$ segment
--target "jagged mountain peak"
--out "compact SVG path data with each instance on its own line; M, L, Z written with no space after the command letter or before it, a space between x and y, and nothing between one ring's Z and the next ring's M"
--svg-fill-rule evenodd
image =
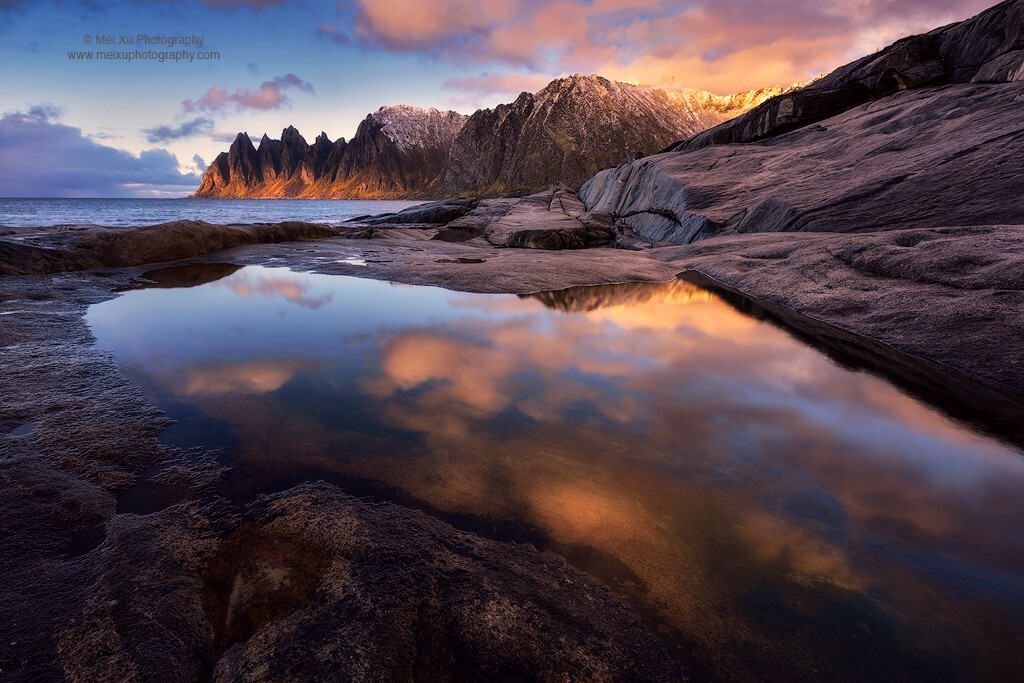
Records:
M433 107L425 108L412 105L402 104L394 105L383 105L375 112L371 116L379 114L389 115L394 114L422 115L423 114L434 114L439 113L438 109Z
M372 121L379 126L382 132L403 151L418 147L428 146L433 147L440 146L447 149L469 117L451 110L444 111L433 108L424 108L408 105L391 105L382 107L367 117L367 121Z
M679 138L690 136L750 108L779 90L769 89L733 96L721 96L697 89L671 89L616 81L594 74L574 74L553 80L535 93L521 93L514 102L466 115L457 112L402 104L381 107L367 115L348 144L343 138L331 144L324 132L310 146L292 125L282 132L281 140L268 142L268 153L250 162L251 153L236 152L237 162L224 172L223 165L211 164L196 196L293 196L316 197L433 196L472 193L500 194L533 191L561 181L576 186L602 168L658 151Z
M291 142L297 142L301 141L304 145L305 140L299 131L293 126L289 126L282 130L281 141L286 143Z
M425 108L409 105L400 104L383 106L367 116L377 121L388 122L404 119L420 119L448 118L464 119L468 116L450 110L441 110L432 107Z

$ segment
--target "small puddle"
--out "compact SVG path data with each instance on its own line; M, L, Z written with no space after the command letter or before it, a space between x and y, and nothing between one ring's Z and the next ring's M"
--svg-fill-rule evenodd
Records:
M140 277L147 281L131 288L132 289L173 288L181 288L196 287L214 282L230 275L244 267L240 265L219 263L195 263L152 270L144 272Z
M8 433L10 436L17 437L24 436L29 434L35 429L35 425L32 421L18 426L13 429Z
M843 341L825 353L775 326L751 302L732 302L688 281L579 288L527 296L473 294L271 268L221 266L146 273L155 285L91 307L86 317L99 343L177 424L162 437L175 445L221 448L230 467L219 492L236 501L317 478L339 483L350 491L423 509L462 528L498 538L533 543L601 579L635 608L675 652L714 679L856 680L1024 677L1019 638L1024 629L1024 457L1012 438L993 438L983 426L1008 422L988 419L989 394L973 394L970 382L956 385L960 402L974 405L968 420L953 419L938 398L922 400L884 379L886 358L866 362ZM152 510L144 485L119 502L119 509Z

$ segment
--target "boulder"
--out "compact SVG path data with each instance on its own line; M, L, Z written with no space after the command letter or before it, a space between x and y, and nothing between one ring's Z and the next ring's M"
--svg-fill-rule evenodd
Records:
M427 203L411 207L397 213L392 213L361 219L357 222L369 225L397 225L418 224L441 225L448 224L472 211L477 206L477 200L469 199L454 199Z

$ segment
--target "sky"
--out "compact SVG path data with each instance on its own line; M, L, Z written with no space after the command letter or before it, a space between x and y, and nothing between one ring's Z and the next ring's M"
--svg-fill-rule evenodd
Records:
M987 0L521 0L0 0L0 197L178 197L194 192L203 169L242 131L257 140L265 133L277 139L282 129L292 124L310 141L323 130L333 139L351 137L364 116L384 105L405 104L471 113L537 90L556 77L579 73L670 88L695 87L722 94L807 80L906 36L969 17L996 2Z

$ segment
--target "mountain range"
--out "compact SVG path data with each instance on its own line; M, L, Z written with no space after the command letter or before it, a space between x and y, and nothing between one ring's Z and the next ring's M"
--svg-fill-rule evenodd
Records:
M537 93L522 93L515 101L469 115L403 105L383 107L365 117L353 138L331 141L323 131L310 145L294 126L285 128L279 141L264 135L257 148L246 133L239 133L227 152L221 153L205 171L195 198L362 198L520 195L562 183L577 187L600 170L657 151L739 115L792 88L780 86L723 96L697 89L669 90L608 80L602 77L576 75L554 80Z

